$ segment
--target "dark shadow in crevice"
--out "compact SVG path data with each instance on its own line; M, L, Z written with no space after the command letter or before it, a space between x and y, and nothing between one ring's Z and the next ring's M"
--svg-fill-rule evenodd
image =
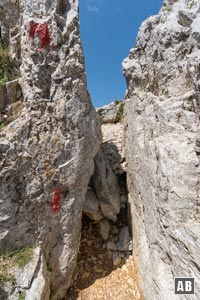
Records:
M77 264L74 281L72 286L68 291L66 297L67 300L75 300L79 299L81 291L89 287L94 284L97 279L101 279L106 277L112 272L118 268L123 266L126 262L127 258L132 254L131 251L122 252L118 251L108 251L106 247L107 241L104 241L100 235L99 230L99 224L92 221L85 215L83 215L82 222L82 234L80 247ZM128 226L127 211L127 205L125 204L121 209L116 222L109 221L111 232L109 240L117 243L120 231L123 227ZM116 267L113 264L113 254L121 257L121 264ZM116 227L118 231L114 235L114 228L116 231Z
M0 299L5 300L7 300L9 295L8 294L5 290L4 290L2 285L0 285Z
M74 300L81 299L82 291L92 286L96 280L108 277L109 274L126 263L127 258L132 254L132 251L122 252L118 251L116 247L115 251L107 250L107 242L113 242L117 247L117 243L119 240L119 234L124 227L130 227L128 216L129 215L128 208L128 204L127 175L121 164L125 159L121 157L118 149L115 144L111 141L102 143L102 148L105 158L116 177L118 182L121 204L120 214L119 212L116 222L109 221L110 229L110 235L108 241L105 241L102 238L99 231L99 225L84 215L82 219L82 235L75 276L73 284L67 293L66 298L68 300ZM115 267L113 263L113 255L118 255L121 259L121 264Z
M121 203L121 208L126 207L127 215L127 226L129 226L129 230L131 235L132 235L132 222L131 209L130 204L128 200L128 196L127 177L127 173L122 165L123 164L125 163L125 158L123 158L119 152L118 148L117 148L115 143L111 141L107 141L102 144L102 148L108 163L116 177L118 181L118 184L120 193Z
M119 151L114 142L110 141L105 141L107 142L102 143L102 149L107 160L111 168L116 176L118 176L118 174L122 174L124 171L121 165L120 164L124 161L122 161L123 159L120 154Z

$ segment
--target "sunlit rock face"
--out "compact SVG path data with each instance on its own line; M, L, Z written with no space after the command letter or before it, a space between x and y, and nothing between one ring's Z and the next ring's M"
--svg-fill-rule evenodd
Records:
M101 140L100 125L96 118L96 113L91 103L86 84L84 60L79 33L78 0L58 1L47 1L25 0L20 14L21 20L20 39L22 88L25 102L25 106L20 117L6 127L0 133L0 154L1 158L0 179L0 249L16 248L26 246L39 246L37 265L30 284L26 289L27 293L26 300L58 300L64 297L66 290L69 286L76 263L80 237L82 212L89 181L94 169L94 164L93 160L98 150ZM17 294L17 290L14 290L12 300ZM12 32L12 23L7 31Z
M200 52L199 44L200 40L200 6L199 1L192 1L180 0L178 1L165 1L159 14L148 19L141 25L138 35L136 47L131 50L129 56L123 62L123 67L128 87L128 92L126 102L126 124L125 128L127 169L128 175L129 201L132 209L133 241L134 252L145 296L149 300L198 299L200 291L200 251L199 171L200 137L199 123L200 107L200 78L199 74ZM174 277L195 277L196 295L174 295Z

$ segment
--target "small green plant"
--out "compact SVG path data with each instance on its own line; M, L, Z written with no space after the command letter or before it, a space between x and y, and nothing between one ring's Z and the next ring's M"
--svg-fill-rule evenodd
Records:
M0 285L1 285L7 282L13 282L14 284L15 280L14 275L10 272L9 267L10 266L6 263L1 261L1 258L0 260Z
M102 115L99 115L99 119L101 124L103 124L103 119Z
M191 9L195 4L196 6L196 1L194 0L192 2L188 4L188 8Z
M174 3L178 2L180 0L172 0L174 1L169 4L165 4L167 3L163 4L163 11L171 12L172 11L172 7Z
M165 97L169 97L169 92L166 88L164 91L163 89L163 94Z
M0 131L4 129L5 128L5 124L4 123L0 123Z
M6 250L0 256L0 283L11 282L15 282L15 280L14 276L12 272L12 268L16 266L22 268L27 265L30 260L32 259L33 253L33 249L29 247L26 247L26 248Z
M141 83L139 87L140 90L144 92L148 91L147 90L146 85L147 84Z
M21 300L25 300L25 291L21 291L20 290L18 299Z
M120 122L122 119L124 110L125 102L121 102L121 103L118 108L116 114L116 122Z
M4 84L9 81L7 77L2 77L4 78L0 78L0 86Z
M16 61L12 60L9 53L9 48L7 44L3 43L1 43L0 48L0 85L2 85L8 81L10 81L16 79L18 76L19 78L19 72Z
M171 12L172 11L172 7L170 6L166 6L165 8L164 6L164 11Z
M115 100L115 105L117 105L123 101L121 100Z
M14 264L20 267L24 267L31 259L33 254L33 249L29 247L25 248L18 249L10 250L9 250L3 253L5 254L1 255L5 258L11 258Z
M52 265L51 267L50 264L47 264L47 268L50 273L53 271Z

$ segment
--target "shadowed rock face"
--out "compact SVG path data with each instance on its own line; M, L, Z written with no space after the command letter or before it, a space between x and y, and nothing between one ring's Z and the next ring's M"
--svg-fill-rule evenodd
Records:
M200 52L199 48L200 34L200 6L199 1L180 1L165 1L159 15L151 17L142 24L139 31L136 48L131 49L129 56L123 63L124 72L128 86L128 93L126 101L126 125L125 129L126 141L126 153L128 178L129 198L132 207L133 239L134 252L143 285L145 299L151 300L198 299L200 291L200 260L199 251L200 247L199 174L199 142L200 138L199 121L200 82L199 74ZM196 296L188 295L174 296L174 277L185 277L191 276L195 278L196 286Z
M62 299L70 283L76 261L80 238L82 211L89 181L94 169L93 159L97 152L101 141L100 126L98 122L87 91L86 84L84 61L79 33L78 4L77 0L59 1L46 1L26 0L22 11L23 19L21 34L21 44L22 58L21 65L22 85L25 102L25 107L20 117L6 127L0 134L0 186L0 250L13 247L32 246L39 245L38 262L31 283L28 288L26 300L30 299L39 300L57 300ZM50 43L42 48L40 35L36 33L33 39L29 38L31 21L45 25L50 35ZM61 190L61 208L58 213L54 214L50 204L56 187Z

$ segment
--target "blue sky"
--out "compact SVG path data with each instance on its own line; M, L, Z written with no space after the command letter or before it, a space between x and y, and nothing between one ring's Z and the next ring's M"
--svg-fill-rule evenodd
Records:
M126 88L126 83L122 73L122 69L121 64L123 59L129 54L129 50L135 45L137 33L140 25L148 16L157 14L162 4L162 0L79 0L80 8L80 15L81 37L83 45L85 58L88 87L94 106L97 107L107 104L117 99L123 99Z

